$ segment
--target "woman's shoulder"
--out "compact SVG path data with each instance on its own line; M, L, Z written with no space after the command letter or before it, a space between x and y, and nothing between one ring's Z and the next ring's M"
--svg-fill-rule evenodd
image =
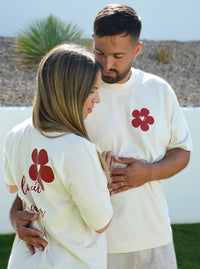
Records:
M85 149L89 150L93 150L95 149L95 145L87 139L83 137L73 134L70 134L68 138L68 142L72 147L78 149L76 150L81 150Z
M31 128L32 130L32 122L31 118L28 119L16 125L7 133L6 138L7 143L10 140L19 138L23 135L22 134L26 133L30 131Z
M70 167L77 167L77 163L80 166L85 166L86 163L91 163L91 161L95 161L98 160L98 157L96 149L94 144L91 143L91 142L84 138L74 134L69 134L65 136L64 136L59 139L58 138L56 142L54 145L54 150L52 151L55 158L54 159L55 161L59 160L58 165L59 167L62 163L65 164L70 164Z
M75 134L69 134L64 136L62 136L59 140L58 138L59 142L57 143L58 146L58 143L63 147L66 146L70 151L70 149L77 152L84 150L91 151L97 150L95 149L95 145L87 139L83 137L79 136Z

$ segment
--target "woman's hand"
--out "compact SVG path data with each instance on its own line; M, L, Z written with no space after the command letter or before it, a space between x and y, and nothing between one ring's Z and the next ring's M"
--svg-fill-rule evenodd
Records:
M105 150L102 154L102 156L107 165L109 170L113 169L115 166L116 162L114 158L114 156L113 156L111 151L106 152Z

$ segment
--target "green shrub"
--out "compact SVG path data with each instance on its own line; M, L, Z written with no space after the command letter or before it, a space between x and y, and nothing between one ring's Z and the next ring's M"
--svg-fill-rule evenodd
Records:
M29 25L23 27L20 31L18 36L16 40L16 44L14 46L14 50L15 52L14 57L17 61L17 63L23 66L34 67L40 62L41 58L53 48L57 45L64 43L80 43L82 36L82 32L77 25L73 25L71 22L67 24L63 22L58 18L52 15L51 15L44 19L38 20Z
M91 38L81 38L77 43L80 45L84 46L88 51L92 52L93 46L93 42Z
M155 57L159 63L160 62L165 63L165 64L169 62L171 54L170 56L170 52L169 49L161 47L155 54Z

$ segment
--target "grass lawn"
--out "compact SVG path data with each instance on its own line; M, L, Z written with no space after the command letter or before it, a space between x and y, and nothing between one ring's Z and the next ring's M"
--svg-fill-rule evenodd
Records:
M182 225L172 225L174 240L175 247L178 265L178 269L200 269L200 224L186 224ZM14 237L14 233L10 235L0 235L0 268L2 269L6 269L7 263L11 248Z
M174 243L176 252L178 267L178 269L200 269L200 223L198 224L194 224L176 225L172 225L174 239Z
M10 234L8 235L0 235L0 268L2 269L6 269L7 267L8 258L10 253L13 240L15 235L14 234Z

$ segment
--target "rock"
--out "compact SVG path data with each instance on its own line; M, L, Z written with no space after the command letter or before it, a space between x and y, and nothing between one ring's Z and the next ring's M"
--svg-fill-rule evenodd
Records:
M200 41L183 42L173 41L151 41L143 40L143 46L140 53L133 63L134 68L135 67L159 76L166 80L173 88L182 107L200 107ZM36 71L26 70L16 65L13 59L13 52L14 54L13 45L16 38L0 37L0 106L32 106L36 85ZM169 63L162 63L158 62L155 55L160 53L161 48L165 49L169 54Z

